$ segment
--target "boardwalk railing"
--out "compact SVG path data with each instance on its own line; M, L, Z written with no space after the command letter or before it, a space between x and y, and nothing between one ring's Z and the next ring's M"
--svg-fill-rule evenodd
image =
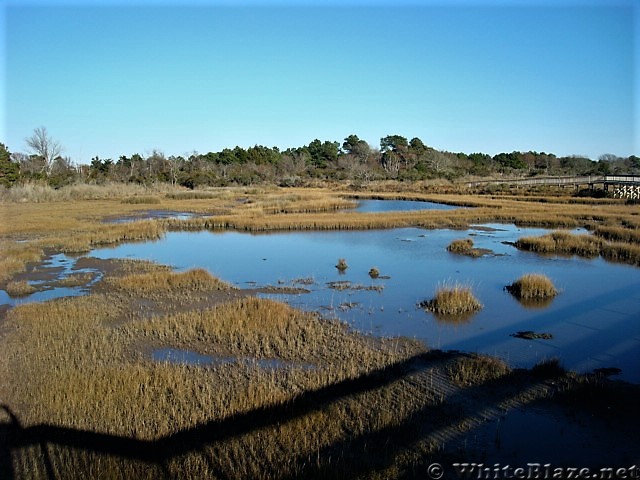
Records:
M473 182L468 183L468 187L476 187L486 185L540 186L576 186L585 185L592 189L596 185L603 185L604 190L608 191L610 186L614 188L613 192L615 197L636 199L640 198L640 175L603 175L601 176L573 176L551 177L540 177L517 179L497 179Z

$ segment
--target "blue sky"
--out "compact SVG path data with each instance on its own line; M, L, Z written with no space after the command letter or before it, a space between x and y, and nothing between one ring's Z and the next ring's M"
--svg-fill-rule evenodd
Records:
M285 147L306 145L315 138L340 141L353 132L376 148L381 137L392 134L421 138L426 144L441 150L490 153L518 150L546 151L562 155L640 154L638 114L640 10L635 0L539 1L367 1L327 2L285 1L199 2L139 1L133 6L125 2L26 1L5 2L2 10L4 59L2 67L4 123L0 138L13 151L26 151L25 139L37 126L45 126L75 162L86 163L95 155L105 158L160 150L168 155L221 150L226 147L261 145Z

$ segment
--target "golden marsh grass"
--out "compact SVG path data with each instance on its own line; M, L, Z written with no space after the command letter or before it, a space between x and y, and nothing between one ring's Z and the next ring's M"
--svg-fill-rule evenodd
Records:
M483 306L475 297L470 287L458 284L450 286L445 284L437 289L435 295L431 300L423 302L420 306L439 315L452 316L462 315L480 310Z
M5 289L7 293L10 297L17 297L26 296L31 294L37 290L26 281L11 281L6 284Z
M518 299L527 300L542 300L554 297L559 293L551 280L547 276L540 274L526 274L512 283L507 289L511 293Z
M589 258L600 256L608 260L640 266L640 245L632 243L614 242L607 242L597 237L586 234L574 234L567 232L558 231L538 237L522 237L516 241L516 246L521 249L538 253L547 254L576 255Z
M463 239L457 239L452 241L447 248L448 251L459 255L464 255L472 257L480 257L484 255L485 251L474 247L474 243L472 239L467 238Z
M511 372L510 367L502 360L495 357L491 357L482 355L469 355L456 359L448 368L448 373L453 382L461 386L477 385L487 383L498 379Z

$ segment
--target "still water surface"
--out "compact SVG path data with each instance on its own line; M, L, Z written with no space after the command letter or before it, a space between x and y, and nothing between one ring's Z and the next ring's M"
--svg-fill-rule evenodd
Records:
M528 367L545 358L559 357L565 366L582 372L602 367L622 368L621 378L640 383L640 268L608 263L600 259L589 260L563 257L544 257L522 251L502 242L512 242L521 236L545 234L543 229L523 229L510 225L494 224L462 231L407 228L382 231L273 233L259 235L234 232L173 232L160 241L125 245L93 251L90 255L101 258L138 258L171 265L180 270L203 266L213 274L242 288L250 286L302 286L311 290L308 294L270 296L307 310L316 310L343 320L359 331L384 336L406 336L423 340L429 347L481 352L505 358L512 366ZM430 298L442 282L470 284L485 308L465 321L453 323L441 320L417 307L420 301ZM524 274L535 272L549 276L562 293L544 308L526 308L505 291L504 287ZM453 239L471 237L477 247L491 249L495 254L476 259L449 254L445 249ZM510 337L512 333L525 330L552 333L552 340L526 340ZM348 281L354 285L383 287L382 291L331 289L328 283ZM343 275L334 267L339 258L345 258L349 267ZM375 266L386 279L371 279L367 273ZM298 285L299 278L313 284Z

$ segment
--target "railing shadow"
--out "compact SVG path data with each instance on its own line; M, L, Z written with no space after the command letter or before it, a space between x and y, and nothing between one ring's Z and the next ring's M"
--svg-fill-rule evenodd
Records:
M278 425L302 417L345 398L382 388L398 380L461 354L433 351L411 357L405 360L354 378L345 380L315 390L304 392L288 402L256 409L220 420L203 423L154 440L147 440L45 424L24 427L8 406L2 406L10 421L0 424L0 478L7 479L23 478L24 474L15 467L14 455L39 447L41 468L49 479L58 478L55 466L50 457L49 449L69 449L86 453L116 457L124 462L138 462L153 468L158 477L171 478L169 463L185 454L201 452L206 448L270 426ZM460 412L446 418L438 418L438 406L428 405L396 425L365 433L322 447L316 454L322 458L346 452L356 462L348 468L365 474L387 465L400 449L415 443L430 433L461 421L469 412ZM289 459L295 470L305 471L305 476L318 477L341 477L345 464L327 464L309 465L307 457ZM372 463L359 455L368 445L383 445L384 454L379 461ZM455 391L450 401L454 403L466 395L474 395L473 390L487 387L482 384ZM506 400L511 393L504 392L496 401ZM417 418L423 422L418 430L415 424ZM222 479L225 472L217 472ZM514 376L512 383L518 384ZM423 421L432 417L433 421Z

